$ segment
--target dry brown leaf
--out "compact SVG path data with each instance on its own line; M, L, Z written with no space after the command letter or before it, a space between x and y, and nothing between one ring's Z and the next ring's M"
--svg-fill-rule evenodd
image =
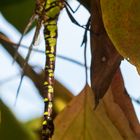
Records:
M53 140L104 140L122 140L124 139L119 132L108 116L104 107L104 104L101 102L95 112L94 108L94 97L91 88L87 85L80 94L72 99L72 100L64 110L56 117L55 124L55 133L52 139ZM129 135L130 137L132 133L131 130L126 129L124 125L124 129L128 130ZM131 136L129 140L134 140ZM115 116L115 111L114 114Z
M118 70L114 76L114 77L111 84L111 89L113 94L114 102L117 103L122 110L126 117L129 122L129 124L134 133L137 135L138 139L140 139L140 125L134 109L132 102L125 88L123 78L121 74L120 69L118 69Z
M112 92L110 87L106 95L104 96L103 101L104 107L105 105L106 112L108 115L108 116L114 125L115 127L116 125L116 127L120 133L122 135L123 139L128 140L136 140L136 137L130 126L129 122L126 117L123 111L118 104L116 104L112 95Z

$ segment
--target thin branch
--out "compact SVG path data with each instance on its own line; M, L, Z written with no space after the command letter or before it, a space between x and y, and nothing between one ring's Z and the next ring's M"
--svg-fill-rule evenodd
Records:
M43 76L40 75L35 72L29 64L26 65L26 70L24 71L26 76L27 76L32 80L39 91L39 93L43 93L43 88L42 84ZM0 35L0 42L11 56L14 57L15 53L15 47L13 47L17 45L11 41L5 36L1 34ZM25 62L25 60L18 52L18 56L19 56L16 61L19 65L21 68L22 68Z
M84 67L84 64L71 58L61 55L57 54L56 57L57 57L64 60L71 62L80 66ZM4 42L14 47L14 48L18 47L18 44L15 43L8 39L7 37L0 34L0 39L4 41L2 42ZM44 54L46 53L42 50L34 49L33 47L32 51L37 52L43 54ZM21 47L25 49L29 49L26 45L22 45L21 43ZM88 68L89 70L89 67Z
M25 66L27 67L25 71L24 71L26 76L27 76L32 80L35 85L35 86L38 90L41 96L42 96L42 95L44 91L43 84L44 78L43 74L44 76L44 72L43 71L39 74L35 72L33 68L28 64ZM55 92L57 92L56 97L62 98L61 97L65 99L64 100L68 102L69 101L71 100L73 96L71 92L56 80L55 83ZM12 45L9 43L6 42L11 42L8 38L0 33L0 42L11 56L14 57L15 52L15 48L14 46L15 44ZM25 62L25 59L19 54L18 53L18 57L16 61L19 65L22 68ZM63 90L63 93L61 92L58 90ZM64 93L65 97L63 97L63 95ZM5 39L8 41L3 40Z

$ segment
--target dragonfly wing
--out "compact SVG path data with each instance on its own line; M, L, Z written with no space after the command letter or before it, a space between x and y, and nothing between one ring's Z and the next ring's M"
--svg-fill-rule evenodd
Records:
M33 44L34 44L37 37L38 37L41 26L41 22L39 22L36 27L34 36L32 41L29 47L29 49L27 55L25 59L25 61L22 68L22 75L21 76L19 85L17 90L15 104L17 99L17 98L19 94L20 89L22 84L23 79L25 74L26 66L29 60L31 53L31 52L33 48Z
M38 43L40 39L40 36L39 38L40 34L39 36L40 31L42 23L41 20L39 23L38 21L35 32L33 39L33 45L37 46Z
M35 19L35 14L33 14L31 18L30 18L28 23L24 30L22 35L17 46L15 50L15 56L14 54L13 64L15 62L18 56L18 50L20 46L22 40L24 36L27 32L31 26Z

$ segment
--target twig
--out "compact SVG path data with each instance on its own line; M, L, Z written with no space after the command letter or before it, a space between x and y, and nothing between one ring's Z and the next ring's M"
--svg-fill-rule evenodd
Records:
M71 58L57 54L56 57L57 57L64 60L74 63L80 66L84 67L84 64ZM7 43L8 44L14 47L15 48L19 45L15 43L10 40L8 40L10 39L6 37L1 34L0 35L0 39ZM35 49L33 48L32 50L35 52L42 53L40 54L45 54L45 52L41 50ZM21 44L21 47L25 49L30 49L25 45ZM88 69L90 68L88 67L87 67Z

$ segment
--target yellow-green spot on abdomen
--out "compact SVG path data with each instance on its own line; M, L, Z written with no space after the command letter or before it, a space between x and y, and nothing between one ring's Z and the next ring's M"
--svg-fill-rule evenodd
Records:
M50 9L50 10L46 12L47 17L54 18L59 14L60 10L61 10L59 6L56 6ZM48 7L47 6L47 8L48 8Z
M48 54L48 56L50 60L51 61L55 61L55 57L54 54Z
M53 93L54 90L52 89L48 89L49 94L50 93Z
M55 57L53 57L51 58L50 59L51 62L55 61Z
M48 82L46 81L45 80L44 85L48 85Z
M55 57L54 54L49 54L47 55L51 58Z
M51 89L53 88L52 85L49 85L48 88Z
M50 52L53 53L54 53L54 47L51 47L51 48Z
M48 102L48 98L44 98L44 102Z
M48 114L47 110L45 113L44 111L44 115L48 115Z
M49 73L50 78L51 77L54 77L54 74L53 73Z
M55 37L56 36L57 26L58 25L48 25L47 28L49 32L50 30L50 35L48 36L52 37Z
M48 107L51 108L53 107L52 101L51 103L50 101Z
M55 20L53 20L49 22L49 25L57 25L57 21Z
M54 47L51 47L50 50L46 50L46 54L53 53L54 53Z
M50 35L50 37L55 37L56 36L56 32L51 32Z
M45 119L42 124L43 125L47 125L47 121Z
M58 0L47 0L46 3L46 5L49 5L54 2Z
M57 25L56 24L54 25L48 25L47 28L49 31L53 32L57 30Z
M50 51L48 50L46 50L46 54L50 53Z
M52 47L56 46L56 38L49 38L47 39L49 43L49 46Z

